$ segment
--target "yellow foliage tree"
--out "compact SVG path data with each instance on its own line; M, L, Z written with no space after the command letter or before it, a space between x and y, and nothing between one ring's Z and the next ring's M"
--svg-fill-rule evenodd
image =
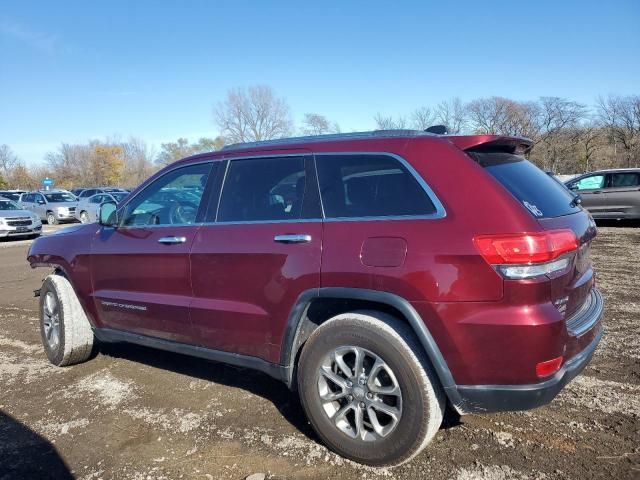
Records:
M124 163L124 152L122 147L118 145L111 145L100 144L95 145L91 157L91 169L95 185L112 186L118 185L123 181Z

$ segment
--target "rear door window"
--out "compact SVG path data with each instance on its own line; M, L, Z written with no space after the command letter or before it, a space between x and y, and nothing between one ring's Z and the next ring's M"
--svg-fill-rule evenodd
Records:
M572 203L574 197L569 190L556 180L524 158L513 154L500 152L466 152L504 187L526 208L537 218L551 218L571 214L580 211L580 207Z
M360 154L351 155L316 155L316 161L323 205L326 218L348 218L431 215L437 212L434 204L416 179L400 161L388 155Z
M615 173L611 174L611 182L610 187L615 188L636 187L640 185L640 174L633 172L623 172L619 173Z

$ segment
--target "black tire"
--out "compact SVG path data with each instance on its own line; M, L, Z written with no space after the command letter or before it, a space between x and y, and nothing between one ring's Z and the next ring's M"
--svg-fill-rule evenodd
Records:
M94 345L94 334L86 315L70 283L65 277L58 275L49 275L44 281L40 293L40 325L41 337L45 352L50 362L57 366L67 366L83 362L91 357ZM52 342L47 325L52 323L52 316L48 316L45 304L50 295L55 299L57 308L48 308L52 312L57 312L57 323L58 327L57 342Z
M329 448L340 455L357 462L374 466L395 466L407 462L419 453L434 437L442 423L445 401L444 394L430 363L412 331L407 324L389 315L375 311L358 311L339 315L325 322L314 331L304 346L299 361L297 379L301 402L309 420L320 437ZM320 369L330 354L341 347L354 346L372 353L386 363L394 374L401 392L402 413L395 427L385 436L377 436L371 441L353 438L338 429L323 407L327 403L320 398Z
M47 224L50 225L54 225L58 224L58 220L53 213L54 212L47 212L46 216Z

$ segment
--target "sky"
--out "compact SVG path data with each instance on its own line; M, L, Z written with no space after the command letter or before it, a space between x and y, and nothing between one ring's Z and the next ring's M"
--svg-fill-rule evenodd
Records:
M107 2L0 0L0 144L8 144L27 165L42 162L44 154L62 144L134 135L154 146L183 137L193 140L218 133L211 111L230 88L269 84L288 104L298 125L306 112L319 113L338 123L343 131L373 129L375 114L406 115L418 107L458 96L464 101L495 95L530 101L542 96L561 96L592 105L599 94L640 94L640 0L470 1L321 1L315 2L271 1L181 1L111 0Z

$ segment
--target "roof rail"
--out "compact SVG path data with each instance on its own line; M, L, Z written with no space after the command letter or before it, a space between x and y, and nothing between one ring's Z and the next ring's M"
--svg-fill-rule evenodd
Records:
M381 130L358 132L316 135L284 138L278 139L232 144L224 146L221 150L231 150L251 148L256 147L285 145L307 143L329 141L336 141L354 139L397 137L436 136L432 133L419 130L411 130L406 129L402 130Z

